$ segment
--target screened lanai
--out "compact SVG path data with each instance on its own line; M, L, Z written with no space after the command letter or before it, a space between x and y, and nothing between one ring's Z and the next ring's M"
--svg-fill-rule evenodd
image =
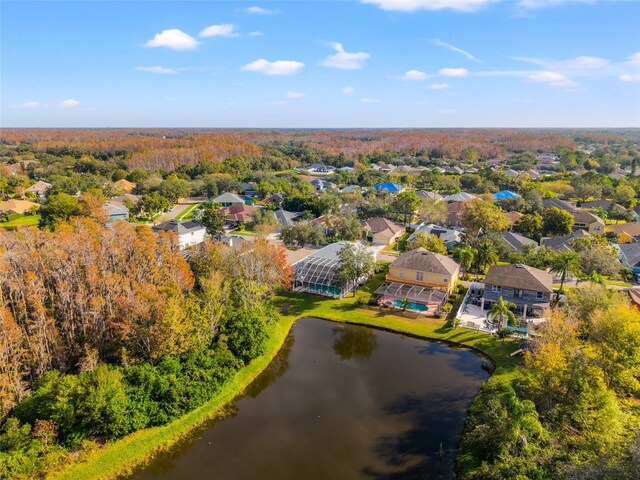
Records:
M394 282L385 282L374 293L378 297L379 304L404 308L406 299L408 303L407 309L422 312L437 312L445 301L447 296L447 291L434 289L427 287L409 284Z
M314 256L310 256L294 264L293 283L293 289L299 291L305 291L337 297L341 297L345 293L338 283L337 272L339 265L338 260Z

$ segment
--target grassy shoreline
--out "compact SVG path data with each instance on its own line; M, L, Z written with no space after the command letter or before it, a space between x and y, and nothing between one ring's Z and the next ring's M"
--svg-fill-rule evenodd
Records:
M375 278L355 296L340 300L327 299L312 295L287 292L278 296L275 301L284 312L279 323L270 325L270 334L265 354L246 366L207 403L182 417L164 426L141 430L109 444L91 455L85 460L71 464L61 472L48 478L63 480L93 480L114 479L130 473L150 460L157 453L169 449L205 422L215 417L222 407L244 392L251 383L270 363L280 350L292 326L297 319L305 317L315 317L336 322L363 325L396 333L468 347L491 359L496 369L488 381L501 381L509 378L519 360L508 355L517 348L512 340L503 343L485 334L461 328L453 329L443 320L428 318L413 319L403 317L391 312L362 306L380 282Z

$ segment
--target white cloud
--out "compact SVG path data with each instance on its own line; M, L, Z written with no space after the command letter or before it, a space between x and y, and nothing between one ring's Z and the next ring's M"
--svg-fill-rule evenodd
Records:
M610 63L608 59L596 57L588 56L579 56L574 59L558 62L553 64L556 68L561 69L579 70L590 69L601 69L607 67Z
M200 32L199 36L203 38L210 37L237 37L240 35L237 31L237 25L231 24L221 24L217 25L212 25L207 27Z
M251 6L253 7L249 7L244 10L246 13L258 15L268 15L273 14L278 12L275 10L268 10L258 6Z
M466 77L468 74L468 70L464 68L443 68L439 70L439 74L444 76L453 77Z
M626 63L627 65L636 66L640 66L640 52L636 52L638 53L635 53L629 57L627 62Z
M527 78L532 81L536 82L545 83L554 88L564 89L567 90L576 89L579 85L563 74L556 72L548 71L544 71L546 72L541 72L530 74Z
M341 43L336 42L331 44L332 48L334 48L337 53L333 55L329 55L325 60L320 63L320 65L326 67L351 70L354 69L361 69L364 63L371 56L367 53L363 52L350 53L345 51Z
M393 11L413 12L420 10L435 10L450 9L463 12L472 12L480 9L487 5L501 0L362 0L363 3L372 4L376 5L384 10Z
M425 88L433 90L446 90L451 88L449 84L445 83L437 83L435 84L430 84L425 86Z
M404 80L425 80L429 78L429 75L428 75L424 72L416 70L409 70L401 77L400 78Z
M145 45L147 47L165 47L179 51L196 49L199 43L197 40L179 29L168 29L156 34L152 40L148 41Z
M303 62L283 60L271 62L264 59L259 59L242 67L242 70L262 73L268 75L289 75L297 73L305 66Z
M445 108L447 109L442 109L438 110L439 113L444 114L453 114L457 113L457 110L452 108Z
M36 101L29 101L23 103L19 105L17 105L17 108L27 109L31 109L38 108L41 106L40 102Z
M361 102L363 103L370 104L379 103L379 100L371 98L361 98Z
M142 72L158 74L175 74L178 72L174 69L160 66L156 66L146 67L141 66L139 67L135 67L135 70Z
M262 36L263 34L263 32L261 31L253 31L249 33L249 36L252 37Z
M298 92L289 91L286 95L287 98L292 99L297 99L302 98L306 95L304 93Z
M621 74L619 77L620 80L626 82L640 82L640 73L636 73L638 74Z
M354 93L355 89L351 86L347 86L342 89L342 93L350 95L350 94Z
M481 61L474 56L468 52L460 48L454 46L437 38L432 40L435 45L440 46L454 52L462 55L466 58L473 61L477 62L482 63Z
M77 107L81 104L78 100L74 99L68 99L64 100L59 103L59 107L64 108L73 108Z
M524 8L531 9L536 9L556 6L567 3L594 3L595 0L520 0L519 5Z

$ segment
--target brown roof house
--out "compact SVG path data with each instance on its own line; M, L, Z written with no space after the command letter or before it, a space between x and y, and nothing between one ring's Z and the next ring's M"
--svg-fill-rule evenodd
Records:
M514 264L510 265L491 265L484 281L484 291L481 301L481 309L488 310L501 297L505 300L516 304L516 313L524 318L531 317L541 317L550 306L553 287L552 275L545 271L521 264Z
M376 245L388 245L392 243L405 232L405 228L404 227L394 222L384 218L379 217L375 217L364 221L362 226L366 236L371 239L372 243Z
M447 204L447 227L460 227L463 214L468 201L460 201Z
M640 240L640 220L635 222L630 222L622 224L610 225L607 226L605 230L613 232L618 236L618 243L622 244L627 243L631 243Z
M574 220L573 230L584 230L590 233L604 234L605 226L604 221L594 214L586 210L580 210L580 209L572 213Z
M1 202L0 203L0 213L17 214L22 214L27 212L32 209L35 210L41 206L37 203L21 200L11 199Z
M241 204L234 204L228 207L220 209L220 212L226 216L225 222L229 224L246 223L252 221L252 217L253 213L257 210L257 208L243 203Z
M401 254L389 267L389 272L383 285L377 289L375 293L380 304L404 308L406 300L409 304L406 309L422 313L439 313L448 296L458 279L460 268L459 264L449 257L428 251L422 247Z

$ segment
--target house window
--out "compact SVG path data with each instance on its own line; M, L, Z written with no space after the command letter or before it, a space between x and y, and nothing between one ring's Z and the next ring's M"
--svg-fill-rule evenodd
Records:
M448 283L449 281L448 277L446 277L443 279L444 283Z
M539 299L543 299L544 295L543 292L538 291L536 294L536 298Z
M495 293L500 293L501 291L501 286L493 285L492 286L492 292Z
M418 281L422 281L424 280L424 276L423 272L416 272L416 280Z
M514 289L514 297L517 298L523 298L523 290L521 289Z
M401 270L400 268L399 272L399 276L400 278L404 278L404 270Z

